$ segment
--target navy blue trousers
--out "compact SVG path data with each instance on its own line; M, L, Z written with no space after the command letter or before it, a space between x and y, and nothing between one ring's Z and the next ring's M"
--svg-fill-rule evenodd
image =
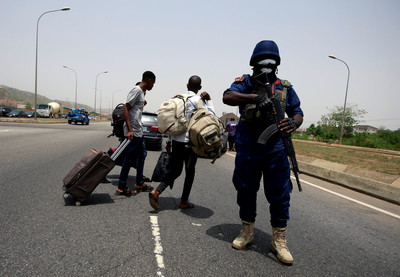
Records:
M118 188L122 190L126 188L127 182L128 177L130 169L133 164L136 164L136 172L137 170L136 179L136 185L142 185L144 182L143 178L143 174L145 159L147 155L147 151L145 145L143 137L134 137L131 141L127 147L126 155L122 164L121 172L120 174Z
M254 222L257 214L257 193L260 187L261 176L263 176L264 191L266 198L270 205L271 225L274 227L286 227L289 219L290 195L292 188L292 184L290 180L290 166L285 150L267 154L244 151L238 146L235 163L235 168L233 178L233 183L237 191L237 202L240 208L239 215L242 220L250 222Z

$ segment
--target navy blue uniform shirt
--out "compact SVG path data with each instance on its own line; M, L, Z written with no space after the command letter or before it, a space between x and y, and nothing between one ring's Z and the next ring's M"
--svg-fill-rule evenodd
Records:
M279 136L275 136L268 141L267 145L263 146L257 143L257 139L264 129L265 128L258 128L252 124L246 123L240 120L236 133L236 138L235 142L242 145L242 146L250 151L255 153L260 150L264 153L269 153L279 151L284 149L283 143ZM295 91L291 85L287 90L286 105L286 113L289 118L296 114L300 114L303 115L303 111L300 107L300 101ZM254 86L252 79L249 74L244 74L241 78L237 78L230 88L225 91L235 91L241 93L249 94L252 93ZM280 79L278 78L274 85L275 85L276 89L283 90L283 86ZM244 110L244 105L239 105L239 111L241 115Z

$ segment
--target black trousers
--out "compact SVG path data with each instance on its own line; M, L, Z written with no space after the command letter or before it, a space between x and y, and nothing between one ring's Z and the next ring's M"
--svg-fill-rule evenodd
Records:
M234 148L235 136L228 136L228 142L229 150L234 150Z
M161 182L157 188L157 190L161 193L169 186L172 188L175 180L181 175L183 169L183 165L185 165L185 178L183 190L181 198L181 202L188 201L195 175L195 168L197 161L197 156L192 149L188 144L172 140L172 167L170 173L167 178L167 182Z

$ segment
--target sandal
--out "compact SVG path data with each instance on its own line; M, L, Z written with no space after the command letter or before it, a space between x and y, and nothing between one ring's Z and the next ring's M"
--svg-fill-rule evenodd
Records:
M145 184L138 186L137 184L136 187L137 192L149 192L153 190L154 189L152 185L150 185Z
M117 188L115 194L116 195L123 195L128 197L132 195L132 193L130 189L129 188L123 189L121 189Z
M151 182L151 179L145 176L143 176L143 181L146 182Z
M138 193L138 191L136 190L132 190L131 193L132 196L136 196Z
M181 209L190 209L195 207L196 206L192 203L188 201L184 201L186 202L181 202L178 207Z
M151 206L154 210L159 210L159 205L158 200L159 192L156 191L158 190L154 190L149 193L149 202Z

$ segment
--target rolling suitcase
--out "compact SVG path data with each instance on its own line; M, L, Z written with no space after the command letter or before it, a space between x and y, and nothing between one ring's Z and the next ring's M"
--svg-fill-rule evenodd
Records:
M75 200L75 205L78 206L90 195L99 184L115 166L115 161L122 152L123 152L130 141L126 138L111 156L99 150L93 149L82 158L71 170L65 177L63 181L64 198L66 202L72 198Z

